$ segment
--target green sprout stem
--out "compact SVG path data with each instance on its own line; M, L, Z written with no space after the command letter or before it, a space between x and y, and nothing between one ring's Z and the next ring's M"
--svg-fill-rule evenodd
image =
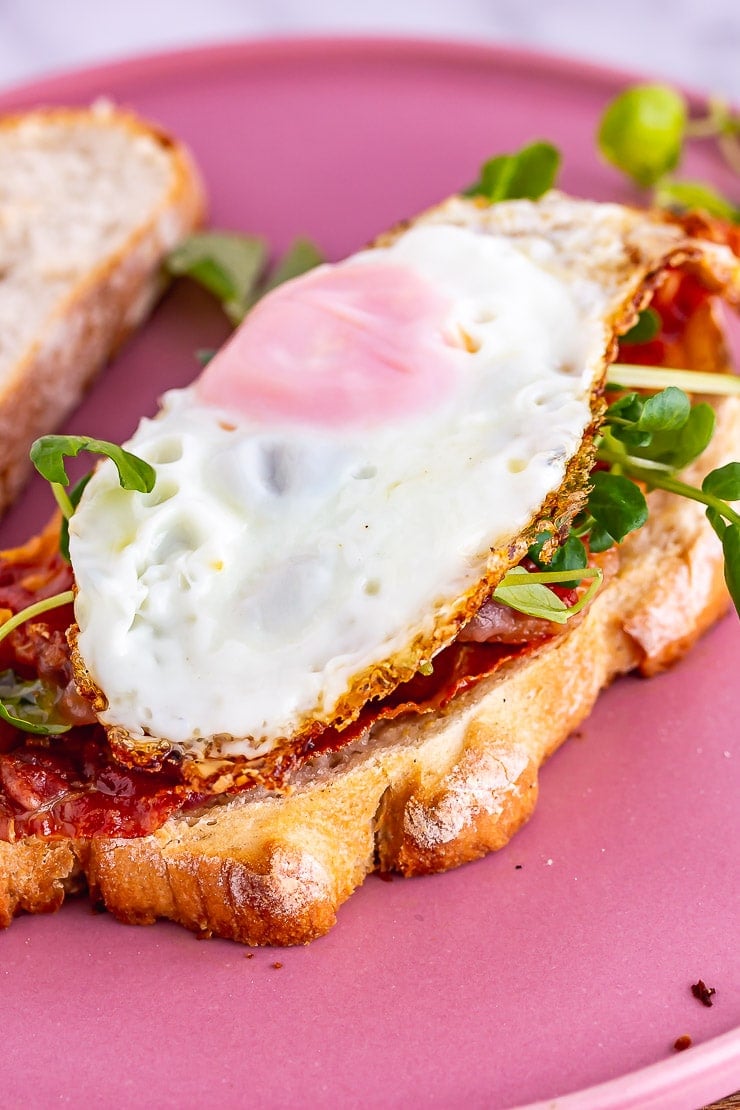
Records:
M548 585L571 581L575 579L597 578L601 577L601 569L594 567L587 568L553 571L528 572L525 580L520 571L508 572L501 581L498 588L514 586L541 584Z
M733 524L740 525L740 515L730 508L726 502L711 493L686 484L665 471L655 470L634 462L630 457L601 447L598 452L598 460L617 465L628 476L644 482L652 489L661 489L694 500L714 509Z
M626 427L633 427L635 422L618 416L608 415L608 423L611 425Z
M703 118L688 121L686 125L685 134L687 138L694 139L715 138L718 133L718 121L713 115L709 115Z
M75 599L73 590L68 590L28 606L12 616L0 628L0 642L24 622L46 612L70 603Z
M712 138L722 133L728 126L732 126L732 119L726 101L719 97L711 97L708 104L709 110L706 116L696 119L687 120L685 128L685 137L690 138Z
M54 497L65 519L69 520L74 512L74 507L63 485L55 482L50 483Z
M735 173L740 175L740 145L737 135L726 131L720 135L717 141L721 151L728 165Z
M607 370L607 381L624 387L662 390L669 385L674 385L688 392L712 395L740 396L740 377L733 374L705 372L673 368L615 363Z

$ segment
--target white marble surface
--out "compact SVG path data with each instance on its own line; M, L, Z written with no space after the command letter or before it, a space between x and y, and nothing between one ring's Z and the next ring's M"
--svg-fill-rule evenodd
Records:
M5 87L51 72L142 52L250 36L341 33L426 35L525 45L626 67L724 95L740 103L740 0L547 0L270 0L0 0L0 87Z

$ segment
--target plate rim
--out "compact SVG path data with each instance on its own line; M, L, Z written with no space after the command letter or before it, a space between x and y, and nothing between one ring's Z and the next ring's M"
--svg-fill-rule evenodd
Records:
M215 63L231 65L241 61L265 63L275 56L311 59L319 54L345 59L353 53L369 58L386 56L391 50L396 61L407 61L501 63L512 69L536 68L558 78L577 79L613 91L615 85L639 83L666 83L683 92L692 107L706 103L710 94L699 89L663 78L651 78L641 71L605 63L591 62L577 55L489 40L482 42L459 36L384 34L288 34L282 35L248 36L228 40L219 38L201 44L142 51L98 63L67 67L0 88L0 111L12 110L12 103L47 94L56 98L78 87L94 81L124 81L133 77L163 76L211 67Z
M0 88L0 113L28 110L29 103L49 98L49 107L68 98L90 102L89 86L123 83L211 70L216 66L263 64L288 58L305 61L350 60L354 54L362 61L388 59L400 63L503 65L514 72L534 68L556 80L580 81L613 94L616 86L638 83L665 83L684 92L692 109L706 102L709 94L666 78L651 78L643 72L586 60L579 56L491 40L474 41L463 36L387 34L373 35L349 34L248 35L228 40L219 38L196 45L176 46L127 54L98 63L70 66ZM574 1093L516 1106L517 1110L639 1110L647 1096L656 1107L681 1084L681 1094L706 1100L707 1081L718 1082L723 1077L733 1084L740 1059L740 1025L683 1052Z
M645 1107L647 1099L659 1099L680 1089L682 1105L694 1107L706 1102L707 1094L707 1078L717 1081L717 1092L710 1097L717 1099L729 1097L733 1092L720 1081L725 1079L730 1087L736 1083L740 1061L740 1026L689 1049L607 1081L568 1094L515 1107L511 1110L640 1110ZM666 1091L666 1075L672 1089ZM664 1104L656 1103L656 1109Z

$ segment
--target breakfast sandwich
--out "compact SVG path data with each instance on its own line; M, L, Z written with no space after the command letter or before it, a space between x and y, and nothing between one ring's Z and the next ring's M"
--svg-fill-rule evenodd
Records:
M702 465L694 462L713 436L715 410L666 390L653 402L612 377L619 346L649 304L660 319L660 352L634 347L650 363L679 354L688 370L726 371L727 358L715 308L717 294L740 301L740 265L715 224L549 194L537 202L452 198L342 262L319 267L267 294L189 388L169 392L121 451L110 451L66 507L70 569L57 549L58 525L24 551L4 553L5 605L13 613L62 589L64 606L19 625L3 643L13 671L43 679L60 735L13 732L0 759L0 821L17 894L9 909L58 905L68 884L81 877L117 916L134 922L169 916L191 927L253 943L295 943L326 931L339 905L374 867L410 874L445 869L502 846L533 809L538 766L589 711L602 685L627 669L657 670L678 656L728 605L718 534L735 525L704 519L702 504L671 509L667 477L690 466L722 467L738 441L738 401L725 398L716 406L718 430ZM21 849L36 850L45 845L36 902L18 895ZM66 453L102 446L89 439Z

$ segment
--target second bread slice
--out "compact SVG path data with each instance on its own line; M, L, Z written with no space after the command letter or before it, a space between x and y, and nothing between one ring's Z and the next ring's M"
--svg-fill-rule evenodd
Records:
M160 268L164 256L203 217L204 203L199 176L186 149L163 133L126 112L101 104L89 109L49 109L0 119L0 513L11 503L29 473L28 450L33 439L56 428L79 401L90 381L126 336L142 321L161 289Z

